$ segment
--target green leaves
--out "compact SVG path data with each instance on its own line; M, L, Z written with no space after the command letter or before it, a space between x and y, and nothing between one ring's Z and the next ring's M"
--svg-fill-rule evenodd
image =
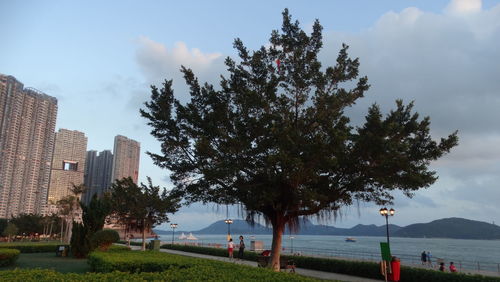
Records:
M345 111L363 97L370 86L367 78L359 75L359 60L348 56L348 46L343 44L335 61L325 66L317 59L322 46L322 28L318 21L313 24L312 34L307 34L285 9L281 31L273 30L268 44L254 51L248 50L239 38L233 44L240 58L225 60L228 73L227 77L221 77L219 88L207 83L201 84L190 69L183 67L182 71L191 97L189 102L182 104L175 100L170 81L160 91L153 86L150 100L140 112L152 127L151 134L161 142L161 153L149 153L157 165L170 170L175 193L184 197L187 203L199 201L221 204L239 204L246 210L249 219L261 215L272 224L279 238L285 224L293 228L298 225L298 217L322 213L335 215L337 210L358 200L386 203L392 200L391 192L397 189L409 196L418 189L429 187L438 177L429 169L429 164L449 151L458 141L456 132L436 143L430 135L430 118L420 119L418 114L413 112L413 103L406 105L397 100L395 109L385 116L376 104L370 108L364 126L353 128ZM273 250L279 250L279 246L273 243Z
M148 176L148 185L141 183L139 186L133 182L132 178L128 177L117 181L111 185L111 209L114 215L124 224L137 226L141 228L151 228L158 224L168 221L167 213L174 213L180 208L180 198L173 194L168 193L165 188L160 191L161 187L153 185L151 180Z
M14 264L17 259L18 259L20 252L19 250L14 249L10 249L0 248L0 267Z

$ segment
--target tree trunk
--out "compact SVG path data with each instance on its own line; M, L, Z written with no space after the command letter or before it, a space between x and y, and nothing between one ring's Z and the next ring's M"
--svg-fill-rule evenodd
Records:
M145 250L146 240L146 233L145 222L143 218L142 223L141 229L142 233L142 248L140 248L144 251Z
M67 244L68 243L70 242L71 234L72 225L72 221L69 221L66 225L66 231L65 238L66 236L65 240Z
M64 224L64 220L62 216L61 219L61 225L60 240L62 244L63 241L63 236Z
M48 232L49 234L49 238L48 238L49 240L52 239L52 234L53 224L54 222L52 218L50 222L50 227Z
M278 218L274 221L272 221L273 227L273 233L272 244L271 257L272 255L271 262L271 268L275 271L279 272L280 270L280 257L282 242L282 237L285 225L285 221L284 221L283 217L276 216Z

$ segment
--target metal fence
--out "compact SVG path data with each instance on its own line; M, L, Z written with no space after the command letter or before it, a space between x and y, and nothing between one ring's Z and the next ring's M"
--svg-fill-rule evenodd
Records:
M439 265L437 261L441 261L445 262L446 266L449 266L449 262L453 261L458 271L463 273L480 274L494 276L500 276L500 263L460 260L455 260L448 258L442 258L434 257L431 264L422 265L422 263L419 256L393 253L392 255L398 257L403 265L429 269L438 269ZM299 247L295 247L292 249L283 250L282 254L304 255L317 257L345 259L360 261L368 261L377 262L381 260L381 256L380 253L368 252L350 251L330 249L309 248ZM226 244L214 243L206 243L202 241L195 242L180 243L183 244L194 245L198 246L218 248L225 248Z

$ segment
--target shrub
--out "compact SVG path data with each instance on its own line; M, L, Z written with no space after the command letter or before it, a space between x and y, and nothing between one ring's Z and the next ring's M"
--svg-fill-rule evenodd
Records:
M84 227L83 223L73 222L72 233L71 239L70 241L71 251L74 257L79 258L85 258L90 251L90 245L88 237L88 229Z
M104 252L97 251L90 254L88 261L91 267L91 271L103 273L116 273L116 271L134 273L141 273L142 277L147 280L178 281L202 281L206 280L211 281L316 281L316 280L286 273L276 273L269 269L264 269L224 262L204 259L187 257L160 252L148 251L113 252L114 251Z
M0 243L0 248L16 249L20 251L22 253L37 253L52 252L56 252L57 249L61 244L57 242L42 243L36 242L17 242L13 243ZM67 247L69 245L63 244Z
M96 251L90 254L88 258L88 262L92 271L97 272L106 272L119 271L135 273L136 272L159 272L167 270L171 268L178 268L176 269L191 267L193 264L193 259L187 258L185 257L150 251L131 251L126 253L113 251L105 252Z
M109 229L104 229L106 230L102 230L98 231L92 236L91 241L93 245L98 247L100 251L105 251L114 243L119 241L119 235L117 231Z
M111 251L115 252L120 251L130 251L131 249L129 247L121 245L111 245L108 250Z
M18 259L20 252L19 250L13 249L8 249L2 248L4 249L0 249L0 266L5 266L14 264L17 259Z
M130 245L133 246L142 246L142 242L130 241ZM125 245L129 242L121 240L116 243L122 244L126 244Z
M186 245L166 244L161 246L161 248L166 249L171 249L189 252L204 254L208 255L224 257L228 257L228 252L226 248L220 248L202 247ZM245 251L242 259L254 261L257 261L258 254L254 252L249 251ZM234 255L237 256L237 253Z

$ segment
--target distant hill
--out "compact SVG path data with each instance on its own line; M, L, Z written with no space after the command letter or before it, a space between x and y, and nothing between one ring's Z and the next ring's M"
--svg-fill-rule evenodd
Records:
M400 237L407 237L420 238L424 237L431 238L442 238L465 239L500 239L500 227L496 225L484 222L471 220L460 218L445 218L426 223L411 224L399 230L393 234L393 236Z
M306 219L301 221L301 227L297 235L323 235L356 236L385 236L386 228L385 226L367 225L357 225L354 227L349 229L345 228L337 228L332 226L322 225L316 225ZM247 222L243 220L234 220L230 227L231 233L235 234L250 235L272 234L272 229L257 223L253 226L252 226ZM222 220L213 223L207 227L196 231L175 231L178 232L191 232L194 234L227 234L227 224ZM402 228L393 224L389 225L391 234L392 233ZM163 235L171 234L171 231L155 230L159 234L165 234Z
M272 229L261 225L256 223L254 226L252 226L244 220L234 220L230 227L231 233L238 234L252 234L256 235L265 234L272 234ZM197 234L227 234L228 225L222 220L211 224L207 227L197 231L192 231L192 233Z
M405 227L390 224L389 227L391 236L395 237L432 238L474 239L481 239L485 240L494 239L500 239L500 226L484 222L471 220L460 218L445 218L426 223L411 224ZM340 228L324 225L316 225L307 219L301 221L301 228L297 235L327 235L350 236L386 236L386 226L366 225L359 224L351 228ZM235 234L250 235L272 234L272 229L257 223L253 226L243 220L235 220L231 226L231 233ZM176 233L181 232L191 232L195 234L227 234L227 224L222 220L213 223L207 227L196 231L184 231L176 230ZM165 235L172 234L171 231L155 230L156 234Z

